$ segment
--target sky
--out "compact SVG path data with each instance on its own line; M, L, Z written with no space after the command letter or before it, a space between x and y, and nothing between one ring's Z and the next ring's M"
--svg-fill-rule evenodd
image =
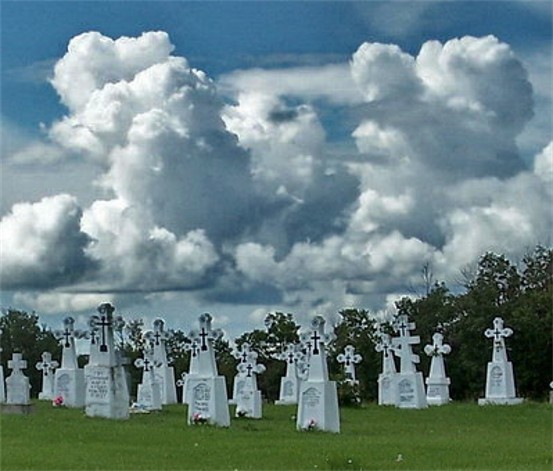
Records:
M379 316L388 315L398 298L423 294L422 268L430 267L433 278L459 290L462 273L472 269L485 251L500 253L517 262L538 244L551 245L553 174L552 111L552 13L550 1L269 2L1 1L1 62L2 190L0 225L2 307L35 311L46 325L58 329L64 316L72 315L82 327L100 302L111 301L123 317L143 319L148 327L156 317L164 317L168 328L191 330L204 311L232 338L262 325L267 312L291 312L301 324L318 314L335 323L340 308L364 308Z

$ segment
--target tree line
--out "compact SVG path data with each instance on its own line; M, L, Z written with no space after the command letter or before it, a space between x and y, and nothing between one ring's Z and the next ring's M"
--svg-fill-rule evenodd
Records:
M446 359L446 371L451 380L451 397L456 400L474 400L484 394L486 363L491 360L492 342L483 335L495 317L502 317L506 325L514 330L513 336L507 339L508 355L514 366L516 384L519 396L540 400L546 398L553 375L553 322L553 248L538 246L526 255L518 266L502 255L489 252L481 257L473 273L464 271L461 289L454 292L443 282L434 281L430 266L426 265L421 270L425 293L416 297L405 297L396 302L397 314L406 314L416 325L415 335L421 336L421 343L413 349L420 357L419 371L428 374L430 360L423 352L424 344L431 343L433 332L441 332L453 349ZM374 402L377 398L377 380L381 367L381 354L375 351L376 333L375 313L362 309L344 309L339 312L341 320L333 327L334 338L328 347L330 377L339 381L339 396L343 404L350 402L351 392L343 381L342 365L337 362L337 357L347 345L353 345L363 359L356 367L361 399ZM19 351L28 362L26 373L30 378L34 396L40 391L41 374L35 367L43 351L50 351L55 359L60 361L61 349L53 333L44 325L39 325L39 315L9 308L0 317L2 364L5 369L13 352ZM278 399L280 379L285 372L285 363L276 358L286 344L299 342L299 327L291 313L273 312L266 315L264 329L254 329L233 340L236 348L248 342L259 355L258 362L266 365L266 371L258 377L259 386L268 401ZM140 356L146 344L143 321L139 319L127 320L124 333L116 337L117 344L131 364ZM172 330L167 341L168 357L178 375L188 370L190 356L187 346L190 340L182 330ZM215 342L219 373L225 376L230 392L237 364L230 341L223 338ZM131 394L140 380L141 371L130 366ZM79 357L80 366L87 363L86 354Z

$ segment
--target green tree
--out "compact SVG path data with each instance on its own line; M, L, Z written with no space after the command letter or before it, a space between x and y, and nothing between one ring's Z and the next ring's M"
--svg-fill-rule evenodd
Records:
M24 371L25 375L29 377L31 386L31 395L36 398L41 390L42 373L34 367L40 361L42 353L46 351L50 352L54 360L61 361L61 348L52 332L45 327L39 325L39 317L35 314L10 308L2 311L0 319L0 328L2 332L0 343L2 350L1 357L6 377L10 374L6 363L11 359L13 352L19 352L27 362L27 367Z

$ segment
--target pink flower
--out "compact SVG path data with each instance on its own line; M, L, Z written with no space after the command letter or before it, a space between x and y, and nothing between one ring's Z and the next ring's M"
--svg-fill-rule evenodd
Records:
M57 396L53 399L52 404L55 407L60 407L64 405L64 400L62 396Z

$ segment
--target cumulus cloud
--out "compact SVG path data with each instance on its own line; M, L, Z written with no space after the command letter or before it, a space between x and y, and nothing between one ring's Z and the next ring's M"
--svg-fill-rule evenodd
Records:
M91 238L80 229L81 210L75 198L64 194L52 197L46 197L36 203L21 203L14 205L10 213L0 220L0 241L2 265L2 287L8 289L23 287L44 288L73 283L80 279L95 266L92 260L86 255L85 250Z

